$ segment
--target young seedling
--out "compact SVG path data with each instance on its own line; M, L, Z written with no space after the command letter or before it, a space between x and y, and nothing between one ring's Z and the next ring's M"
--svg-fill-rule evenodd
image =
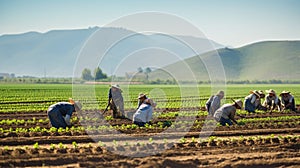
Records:
M186 141L186 140L183 136L180 140L180 143L185 143Z
M38 150L39 149L39 145L37 141L33 146L33 149Z
M58 145L60 149L65 149L66 147L66 145L65 147L61 141Z
M113 140L113 142L114 146L118 146L118 142L115 140Z
M98 146L103 147L107 146L101 141L98 141Z
M192 137L192 143L195 143L195 137Z
M72 143L74 149L77 149L78 148L78 144L74 141Z
M153 143L153 138L151 136L149 139L149 143Z
M51 143L50 148L50 150L54 150L56 148L55 144Z
M167 139L165 138L163 140L165 145L167 143Z

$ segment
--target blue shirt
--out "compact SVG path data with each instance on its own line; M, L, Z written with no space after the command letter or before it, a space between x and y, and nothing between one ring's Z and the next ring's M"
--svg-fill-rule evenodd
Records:
M61 116L66 116L67 114L71 116L72 114L75 110L75 108L73 104L66 102L61 102L54 104L49 107L48 111L53 110L57 110L63 115Z

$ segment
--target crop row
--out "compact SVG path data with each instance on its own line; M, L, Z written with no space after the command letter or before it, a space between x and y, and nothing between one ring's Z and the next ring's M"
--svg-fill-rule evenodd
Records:
M53 127L49 128L43 128L39 126L27 128L12 128L6 129L0 128L0 138L9 137L15 137L19 136L20 137L49 136L53 136L76 135L74 136L83 135L87 135L87 133L91 134L100 135L104 133L108 133L112 131L119 131L127 133L150 132L156 133L164 131L168 127L165 127L163 123L158 123L155 125L146 125L146 127L138 127L137 125L133 124L110 126L105 125L97 126L89 126L85 127L81 126L74 126L70 128L63 129L61 128L57 129ZM206 129L211 130L219 131L228 130L250 130L254 129L285 128L298 128L300 124L300 120L292 123L286 122L280 122L276 123L268 122L270 123L251 124L243 125L239 126L237 125L231 128L227 127L219 126L215 127L214 125L206 126ZM198 132L203 128L203 124L194 125L186 124L175 124L170 126L170 129L174 131L188 131L188 126L191 127L190 131L194 131Z
M15 85L11 84L5 84L0 86L0 112L46 111L48 106L59 101L67 101L69 97L76 96L74 97L81 99L85 104L84 109L103 109L106 107L107 99L107 95L109 87L106 85L86 85L74 86L72 91L72 85L41 85L37 84L31 85L23 85L19 84ZM203 107L206 101L213 92L210 85L190 86L164 85L125 85L122 86L126 109L130 109L136 107L136 98L140 91L141 92L148 93L149 96L158 102L158 107L163 108L198 107ZM227 99L225 103L231 102L229 98L244 98L249 92L249 90L257 89L259 90L268 89L271 87L276 90L290 90L296 98L296 102L300 101L298 91L300 86L294 85L285 85L279 86L275 85L267 86L258 85L248 86L231 85L226 87ZM96 102L92 101L96 98Z
M158 116L154 117L154 118L161 119L168 119L172 118L179 117L180 121L176 121L176 126L177 125L184 124L188 124L201 125L205 122L204 117L203 120L196 119L193 117L198 116L200 116L203 114L188 112L182 113L164 113L166 114L170 114L172 115L153 114ZM248 124L250 123L254 123L275 122L273 123L280 122L287 122L296 123L300 118L300 116L281 116L277 117L273 117L255 118L241 118L237 120L240 125ZM36 118L26 120L22 119L8 119L0 120L0 125L7 126L11 126L34 125L39 124L44 125L49 124L49 120L48 118L42 119L37 120ZM71 123L77 123L82 122L89 123L90 125L99 123L99 124L103 123L103 121L111 121L113 118L110 116L106 116L104 120L102 118L92 117L79 117L75 116L71 118ZM153 123L153 127L162 126L163 124L163 120L159 120L157 123ZM165 120L167 123L168 121L171 126L175 122L171 120ZM209 122L209 120L205 121ZM122 124L121 122L120 125Z
M288 135L289 136L278 136L270 135L263 137L259 136L251 137L244 137L220 139L221 138L211 137L207 139L197 139L193 137L189 139L182 137L177 143L171 142L167 139L162 140L164 141L156 141L151 138L147 141L139 142L140 141L133 142L129 142L123 141L119 142L115 140L109 143L104 143L100 141L97 143L79 144L74 141L70 144L65 144L61 143L55 144L51 143L48 147L39 145L38 142L31 146L15 147L13 148L6 146L0 148L0 156L13 156L17 157L21 156L42 154L61 153L98 153L105 153L109 151L119 151L123 152L128 151L135 151L160 150L172 148L176 148L191 147L201 148L217 146L223 147L224 146L251 146L256 145L277 144L300 143L300 137Z

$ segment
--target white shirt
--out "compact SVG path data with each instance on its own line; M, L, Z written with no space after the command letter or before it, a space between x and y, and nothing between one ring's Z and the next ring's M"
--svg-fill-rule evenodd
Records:
M133 121L142 122L144 122L145 123L150 121L152 117L153 109L151 105L143 103L144 104L141 104L139 108L137 110L133 116Z
M220 108L220 105L221 101L220 97L216 95L217 96L213 96L211 103L211 105L209 109L209 111L211 114L215 114L214 113L218 108Z

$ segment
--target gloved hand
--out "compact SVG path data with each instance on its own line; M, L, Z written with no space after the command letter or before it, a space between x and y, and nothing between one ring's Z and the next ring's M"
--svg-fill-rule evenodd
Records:
M71 116L67 114L65 117L63 117L67 125L70 126L71 125L70 120L70 118Z

